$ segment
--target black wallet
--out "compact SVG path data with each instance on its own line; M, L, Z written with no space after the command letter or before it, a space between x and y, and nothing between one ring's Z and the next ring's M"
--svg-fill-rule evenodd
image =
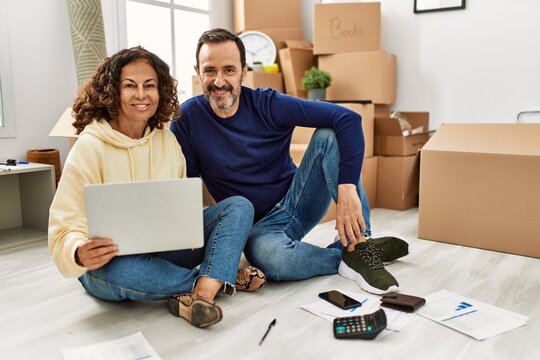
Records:
M425 299L420 297L398 293L393 293L382 296L381 301L381 306L401 311L408 312L413 312L420 307L426 303Z

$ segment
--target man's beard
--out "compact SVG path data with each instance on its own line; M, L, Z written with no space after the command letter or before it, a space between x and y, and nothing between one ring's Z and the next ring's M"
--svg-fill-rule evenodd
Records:
M225 112L231 108L237 101L240 94L241 88L236 89L231 85L225 85L221 87L218 87L213 84L209 84L206 90L205 96L210 103L213 108L218 109ZM216 90L224 90L229 92L223 95L216 95L213 91ZM224 101L218 101L224 99L223 98L227 99Z

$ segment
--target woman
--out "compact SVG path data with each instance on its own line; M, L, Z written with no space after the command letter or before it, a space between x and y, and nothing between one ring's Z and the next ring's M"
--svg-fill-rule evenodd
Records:
M49 225L49 249L60 272L67 277L77 277L87 291L100 299L111 301L136 300L168 300L168 307L173 314L184 318L197 327L206 327L221 321L222 311L213 301L218 293L234 294L235 289L252 291L264 285L264 274L254 267L248 267L237 271L239 262L253 219L253 206L244 197L232 197L204 210L205 246L200 249L120 256L113 239L88 237L82 186L89 184L178 178L185 177L185 160L174 136L164 125L178 109L176 82L169 74L169 66L155 55L139 46L121 51L105 60L90 80L80 88L73 106L74 125L80 137L68 155L58 188L50 210Z

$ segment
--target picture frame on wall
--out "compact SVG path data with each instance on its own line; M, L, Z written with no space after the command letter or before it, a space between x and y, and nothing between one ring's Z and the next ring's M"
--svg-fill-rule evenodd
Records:
M414 13L423 13L439 11L454 10L458 10L465 9L466 5L466 0L414 0Z

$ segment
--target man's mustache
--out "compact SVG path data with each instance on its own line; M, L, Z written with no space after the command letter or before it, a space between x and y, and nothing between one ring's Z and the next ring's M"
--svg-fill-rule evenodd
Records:
M223 90L232 92L233 91L233 87L230 85L225 85L221 87L217 87L216 85L212 84L211 84L207 86L207 90L210 92L216 90Z

